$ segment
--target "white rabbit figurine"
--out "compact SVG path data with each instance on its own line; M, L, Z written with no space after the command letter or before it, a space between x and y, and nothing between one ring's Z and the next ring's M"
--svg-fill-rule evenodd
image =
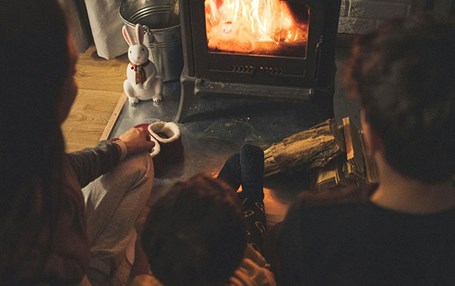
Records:
M154 102L158 102L162 100L162 96L163 82L162 78L157 75L157 70L153 62L149 61L149 52L147 47L143 44L144 36L144 31L142 25L136 24L135 28L137 39L137 43L135 44L126 26L123 26L122 33L129 46L128 51L128 57L130 62L127 67L127 78L124 82L123 88L125 93L128 98L131 105L134 106L141 100L148 100L153 99Z

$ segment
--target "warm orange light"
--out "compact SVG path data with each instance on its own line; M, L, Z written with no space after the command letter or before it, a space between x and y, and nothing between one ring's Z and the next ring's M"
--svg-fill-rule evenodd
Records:
M206 30L209 50L246 53L272 53L276 50L280 49L282 44L295 45L301 45L306 43L308 39L308 23L302 23L297 21L288 5L285 1L277 0L205 0Z

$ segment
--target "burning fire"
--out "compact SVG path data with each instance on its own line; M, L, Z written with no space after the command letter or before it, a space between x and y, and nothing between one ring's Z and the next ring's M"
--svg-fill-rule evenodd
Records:
M308 39L308 22L303 23L296 20L291 9L285 1L279 0L205 0L206 31L207 35L209 49L221 51L247 53L259 53L272 54L281 48L283 44L290 45L305 45Z

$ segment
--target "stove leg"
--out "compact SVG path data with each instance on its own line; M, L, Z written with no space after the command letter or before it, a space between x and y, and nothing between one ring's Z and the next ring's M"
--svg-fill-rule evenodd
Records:
M315 90L315 96L314 100L316 105L320 111L323 122L324 120L334 118L334 107L333 103L334 97L334 85L330 85L330 86L323 88L319 88Z
M196 77L187 76L183 71L180 79L181 87L181 94L179 106L177 114L174 121L176 122L183 123L188 114L188 112L191 106L196 100L196 96L194 92Z

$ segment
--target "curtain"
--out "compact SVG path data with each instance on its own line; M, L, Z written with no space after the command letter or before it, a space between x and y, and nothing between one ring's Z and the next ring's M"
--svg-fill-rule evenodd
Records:
M121 0L85 0L91 31L96 49L99 56L107 59L111 59L127 52L128 46L123 37L121 32L123 24L119 14L119 8L122 2Z
M123 38L121 30L123 23L119 14L119 10L122 0L58 0L62 6L68 18L70 32L74 39L77 48L79 52L84 52L90 45L93 42L96 48L98 56L107 59L112 59L127 52L128 46Z

